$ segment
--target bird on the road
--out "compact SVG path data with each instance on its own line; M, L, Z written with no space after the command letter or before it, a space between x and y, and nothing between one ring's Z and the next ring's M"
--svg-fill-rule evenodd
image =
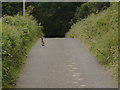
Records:
M41 38L41 45L44 46L45 46L45 44L43 38Z

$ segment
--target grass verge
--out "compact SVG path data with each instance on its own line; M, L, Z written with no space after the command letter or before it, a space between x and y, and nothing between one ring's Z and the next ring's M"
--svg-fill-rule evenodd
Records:
M10 88L14 87L17 79L19 75L21 69L25 62L27 56L30 50L30 49L35 42L38 38L43 37L43 35L42 31L43 27L38 25L36 20L31 16L25 16L18 15L14 16L7 16L3 18L2 29L2 35L3 33L2 42L2 63L3 69L2 67L3 72L2 82L3 88Z
M97 59L99 62L101 64L108 70L113 77L116 82L118 82L118 43L119 45L118 40L118 3L111 3L111 5L108 9L101 12L97 14L92 14L87 17L87 18L80 21L73 25L70 30L66 35L66 37L74 38L78 38L79 39L87 45L90 50L97 58Z

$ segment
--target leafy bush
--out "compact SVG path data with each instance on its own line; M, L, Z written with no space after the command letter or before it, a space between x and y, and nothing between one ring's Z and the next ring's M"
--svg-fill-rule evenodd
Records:
M100 2L102 3L94 2L88 2L86 3L85 3L79 7L77 9L75 14L75 18L76 20L80 20L87 17L89 14L93 13L97 13L106 8L110 6L110 3L106 2Z
M118 7L117 3L113 3L110 8L101 12L97 14L92 14L87 18L80 21L73 25L70 30L66 35L66 37L78 38L87 44L90 49L96 56L99 62L105 66L109 69L115 79L117 80L118 76L117 78L118 59Z
M14 85L17 78L22 65L23 65L24 62L27 55L28 51L34 41L35 42L39 37L43 37L43 35L42 31L43 27L38 25L36 21L32 16L23 16L17 15L13 17L11 16L7 16L3 18L2 30L3 34L2 39L2 53L3 69L3 87L8 88L6 87L10 87Z

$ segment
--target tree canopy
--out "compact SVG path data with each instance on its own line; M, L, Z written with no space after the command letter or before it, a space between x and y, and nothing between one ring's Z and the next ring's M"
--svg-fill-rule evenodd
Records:
M99 12L104 9L110 5L110 3L104 2L100 3L94 2L58 2L60 3L56 2L26 2L26 10L28 6L30 6L34 7L32 12L30 14L34 16L38 22L39 23L44 27L44 29L43 31L46 37L64 37L66 32L68 32L72 24L76 23L76 21L80 20L87 17L90 13L95 13ZM3 15L7 14L10 15L14 15L18 13L18 12L22 13L22 3L20 2L9 2L7 3L3 3Z

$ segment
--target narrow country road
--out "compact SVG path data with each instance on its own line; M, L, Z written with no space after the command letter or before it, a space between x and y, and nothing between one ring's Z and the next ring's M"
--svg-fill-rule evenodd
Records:
M38 40L34 46L32 48L31 52L30 52L25 65L24 66L23 70L21 72L20 77L17 82L17 84L15 88L117 88L117 84L115 84L112 78L103 68L97 61L96 59L80 41L76 39L66 38L46 38L45 40L44 38L45 44L45 45L43 48L40 44L40 40Z

